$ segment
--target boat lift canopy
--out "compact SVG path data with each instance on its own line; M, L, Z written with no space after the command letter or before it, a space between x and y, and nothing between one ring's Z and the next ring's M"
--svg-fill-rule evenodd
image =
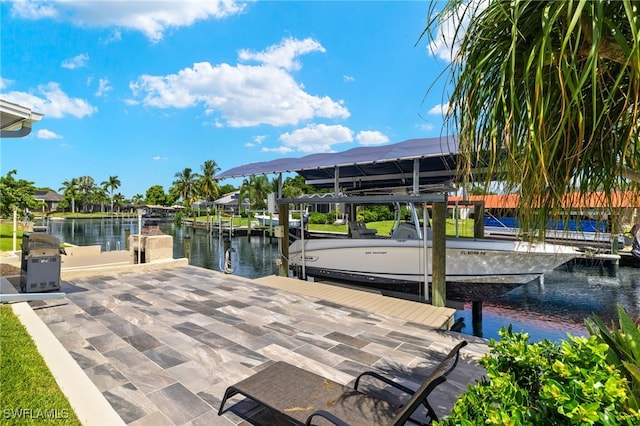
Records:
M341 191L350 192L380 190L391 188L412 187L414 195L421 192L418 188L428 186L436 186L439 190L428 192L439 192L454 179L456 173L457 137L449 137L411 139L400 143L368 147L358 147L342 152L313 154L299 158L282 158L271 161L252 163L233 168L216 175L216 179L236 178L257 175L288 173L296 173L302 176L308 184L318 189L329 189L339 187Z
M288 217L288 204L293 203L335 202L350 203L357 201L362 203L380 201L389 202L404 199L415 202L438 202L438 209L434 205L432 250L432 304L439 306L445 306L444 296L446 292L445 237L446 206L447 193L454 190L451 184L456 175L457 137L440 137L425 139L413 139L394 144L369 147L358 147L343 152L314 154L299 158L285 158L239 166L216 175L216 179L234 178L259 175L290 173L294 172L302 176L308 184L318 189L333 189L333 193L317 197L301 197L294 199L278 198L281 217ZM288 245L283 245L280 262L280 275L288 276ZM428 265L427 233L423 232L424 262ZM424 267L424 282L426 288L430 272ZM429 222L424 208L424 225ZM289 230L284 220L284 235Z

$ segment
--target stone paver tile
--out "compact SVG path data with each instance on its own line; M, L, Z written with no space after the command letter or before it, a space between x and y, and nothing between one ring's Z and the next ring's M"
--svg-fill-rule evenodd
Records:
M148 333L144 331L130 336L121 337L136 349L141 352L147 351L158 347L164 344L159 340Z
M175 383L157 391L148 394L148 398L175 424L184 424L212 409L212 408L195 394L179 383Z
M93 367L97 365L103 364L107 361L102 353L101 353L91 346L86 346L73 350L69 351L70 354L82 369L85 369Z
M109 333L92 337L86 339L90 344L102 353L111 351L119 348L124 346L128 344L127 342L118 336L110 332Z
M372 365L381 358L380 357L355 348L353 348L343 344L338 344L330 349L330 352L337 354L361 363L367 365Z
M149 362L149 358L131 346L127 345L117 349L104 353L105 357L118 368L133 367Z
M178 381L166 371L154 363L148 362L134 367L122 367L120 370L135 387L145 394L161 389Z
M149 358L157 364L162 368L167 369L183 363L188 361L188 358L169 346L165 345L162 345L143 352L145 356Z
M155 411L133 422L129 423L129 426L174 426L174 423L166 417L163 413L159 411Z
M208 368L194 361L189 361L167 369L165 371L169 374L193 393L197 393L210 387L212 382L215 382L219 380L217 371L212 368Z
M125 423L131 423L148 415L158 410L154 403L148 399L145 395L128 382L127 384L111 389L103 393L106 399L119 415Z
M105 363L84 370L87 375L100 391L104 392L118 386L123 385L129 381L125 376L110 363Z

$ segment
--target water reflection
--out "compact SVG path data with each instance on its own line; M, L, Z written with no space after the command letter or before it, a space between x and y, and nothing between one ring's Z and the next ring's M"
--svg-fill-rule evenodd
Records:
M620 268L619 277L611 278L602 274L596 269L579 269L571 273L560 269L546 275L543 283L533 282L515 289L508 293L483 301L481 336L488 338L498 338L498 330L511 324L516 331L527 331L534 342L546 338L553 340L565 339L567 334L587 335L583 320L595 313L608 323L617 318L616 305L621 304L634 319L640 317L640 268ZM126 235L138 233L138 218L122 219L68 219L64 221L51 221L49 232L67 243L79 245L100 245L103 250L114 249L119 245L124 249L126 245ZM160 230L173 237L175 258L185 257L185 236L189 242L190 251L189 258L192 265L220 271L222 267L221 262L224 253L223 240L202 230L194 230L169 222L160 222ZM267 237L248 237L239 236L231 239L231 246L238 251L239 261L235 274L249 278L255 278L279 273L275 262L278 257L278 240ZM479 333L473 329L471 303L457 312L456 319L463 319L465 325L460 331L470 335Z
M99 245L103 251L114 250L118 247L122 249L127 248L127 234L134 235L138 233L138 218L117 219L109 218L102 219L67 219L63 221L51 221L49 225L49 233L57 237L62 241L71 244L84 246L89 245ZM220 271L222 266L220 262L224 254L222 238L202 230L194 230L168 221L158 223L160 228L164 233L173 237L173 258L185 258L185 241L190 247L189 264ZM277 240L268 237L252 236L250 241L247 237L238 236L231 239L231 246L237 250L239 257L239 262L235 274L249 278L255 278L274 274L279 271L275 262L278 256L278 249Z
M566 338L568 332L574 335L588 335L583 321L597 313L606 323L617 320L616 306L621 304L634 319L640 317L640 270L633 268L621 268L617 278L601 275L597 270L579 269L571 273L560 269L545 275L543 284L533 282L515 289L505 294L483 302L482 337L498 339L498 330L511 324L516 331L527 331L534 342L543 339L557 340ZM462 331L471 335L472 321L470 304L466 304L464 310L459 310L455 317L464 319L465 327Z

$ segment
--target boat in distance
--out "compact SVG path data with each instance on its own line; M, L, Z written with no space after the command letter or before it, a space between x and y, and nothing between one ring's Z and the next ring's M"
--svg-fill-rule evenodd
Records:
M350 238L332 238L298 239L289 246L289 265L301 278L312 277L323 277L364 284L381 289L414 292L426 281L431 282L431 248L430 229L427 229L426 242L422 237L422 233L417 216L413 222L396 222L390 237L380 237L357 226L350 225L351 229L363 229L352 233ZM483 285L493 293L499 288L503 292L539 278L548 272L584 254L573 247L542 242L529 242L509 240L458 238L446 238L446 282L462 284L455 293L462 297L482 293L480 289Z
M280 226L279 215L277 214L257 214L253 217L259 222L261 226L267 226L265 227L274 226ZM301 226L301 219L296 219L290 216L288 222L288 226L291 228L297 228Z

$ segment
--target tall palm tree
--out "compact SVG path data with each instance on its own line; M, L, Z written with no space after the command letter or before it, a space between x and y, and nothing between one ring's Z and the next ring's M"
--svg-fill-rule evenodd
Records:
M195 196L195 184L199 175L192 173L192 168L184 168L182 172L177 172L174 177L176 178L173 182L173 184L180 196L182 200L183 206L189 207L194 200Z
M219 195L219 185L214 177L217 172L221 170L220 168L214 160L206 160L201 167L202 174L200 176L198 180L198 184L200 195L207 201L214 201Z
M267 206L266 200L269 193L273 192L273 185L266 176L262 175L260 176L251 176L247 179L244 179L240 189L239 200L249 199L251 209L265 209Z
M456 33L462 36L459 48L452 46L454 59L448 68L452 91L446 125L459 134L460 176L469 176L473 170L483 169L486 188L492 179L505 179L509 190L520 191L520 213L522 226L539 230L542 237L548 216L567 217L570 212L560 207L563 194L576 190L582 198L592 190L603 190L610 201L613 191L640 191L640 19L640 9L637 0L545 1L538 0L473 2L449 0L441 10L442 3L432 2L429 23L423 34L436 41L440 23L457 16ZM486 8L476 9L482 3Z
M86 206L89 195L93 192L96 187L96 185L93 178L89 176L80 176L77 181L77 188L82 197L82 207L84 212L86 212Z
M64 181L59 189L65 197L70 199L71 203L71 214L75 213L75 199L78 193L78 180L79 179L75 178L70 179L72 180Z
M101 185L104 190L109 192L111 203L111 212L113 212L114 200L114 191L121 185L121 181L119 180L118 176L109 176L108 180L102 182Z

